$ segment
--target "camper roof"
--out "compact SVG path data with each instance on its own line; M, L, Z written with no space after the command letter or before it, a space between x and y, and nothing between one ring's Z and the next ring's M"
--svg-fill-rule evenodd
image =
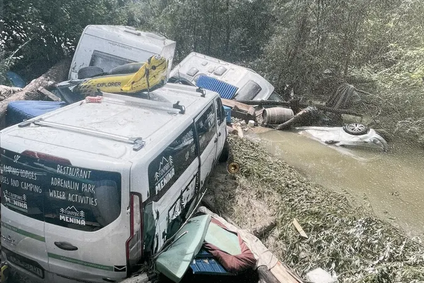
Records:
M132 27L127 26L107 25L88 25L83 33L84 34L90 35L101 38L105 38L118 44L128 45L135 46L139 46L139 48L148 50L154 53L160 54L163 48L164 47L170 44L175 44L175 42L163 36L156 34L148 32L139 31ZM140 46L140 43L141 39L144 45Z

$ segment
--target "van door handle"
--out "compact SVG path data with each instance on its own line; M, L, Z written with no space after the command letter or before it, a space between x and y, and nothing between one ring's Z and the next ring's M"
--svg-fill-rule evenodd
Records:
M218 139L218 138L217 136L214 140L214 143L217 143Z
M64 250L73 251L78 250L78 248L67 242L54 242L55 245L59 248Z
M218 134L218 136L221 136L222 135L220 131Z

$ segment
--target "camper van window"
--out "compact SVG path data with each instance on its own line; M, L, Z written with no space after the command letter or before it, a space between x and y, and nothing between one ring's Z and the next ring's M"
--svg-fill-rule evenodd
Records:
M215 116L214 105L211 105L202 115L196 123L196 127L198 135L199 143L199 156L207 146L211 140L214 136L215 132L215 127L216 123L215 120Z
M220 66L216 68L214 72L214 74L218 76L222 76L227 70L228 69L222 66Z
M258 84L253 81L249 80L243 87L241 87L236 96L236 99L239 100L252 100L262 89Z
M197 68L193 67L187 72L187 75L192 76L196 75L199 71Z
M100 51L94 50L90 61L90 66L96 66L102 68L104 72L107 72L116 67L122 65L135 62L121 57L116 56L106 53Z
M197 155L196 152L196 148L194 138L194 132L193 125L191 125L168 146L149 164L148 170L150 195L155 200L160 198L172 185L195 159Z
M116 172L103 171L73 166L69 163L65 164L16 153L2 149L1 159L2 169L2 187L3 191L2 204L16 212L41 221L69 228L87 231L94 231L106 226L119 216L121 208L121 175Z

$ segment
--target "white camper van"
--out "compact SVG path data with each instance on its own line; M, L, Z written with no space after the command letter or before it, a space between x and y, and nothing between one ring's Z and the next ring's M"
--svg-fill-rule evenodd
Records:
M138 62L146 62L148 58L154 55L160 55L168 60L168 66L172 66L173 57L176 45L175 41L170 40L160 35L148 32L139 31L132 27L107 25L88 25L84 30L81 36L72 61L68 77L69 80L78 78L78 72L82 69L88 67L97 67L105 73L118 66L129 63Z
M2 202L1 207L1 254L10 266L29 277L33 282L118 282L129 275L134 266L148 260L162 248L164 244L180 227L200 200L205 189L204 182L223 150L227 135L226 130L225 116L219 95L215 92L201 91L191 86L169 84L150 93L147 99L105 93L101 96L88 97L84 100L5 129L0 132Z
M192 52L177 65L173 69L170 74L170 80L177 82L186 82L200 87L218 92L222 98L240 100L265 100L269 98L274 91L274 87L264 78L252 70L247 68L230 63L211 57L198 53Z

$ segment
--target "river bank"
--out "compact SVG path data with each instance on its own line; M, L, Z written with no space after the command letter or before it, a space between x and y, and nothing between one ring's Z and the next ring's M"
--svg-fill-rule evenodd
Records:
M351 203L345 195L323 187L309 181L300 173L281 159L277 158L258 143L245 138L229 137L234 161L240 165L240 170L237 174L229 175L221 164L214 172L209 183L209 196L213 201L218 212L233 220L237 225L253 232L268 223L275 221L276 226L270 231L260 236L261 240L286 264L303 277L309 271L320 267L338 276L340 282L424 282L424 258L422 245L410 238L402 231L380 219L366 208ZM292 224L296 218L309 238L302 237Z

